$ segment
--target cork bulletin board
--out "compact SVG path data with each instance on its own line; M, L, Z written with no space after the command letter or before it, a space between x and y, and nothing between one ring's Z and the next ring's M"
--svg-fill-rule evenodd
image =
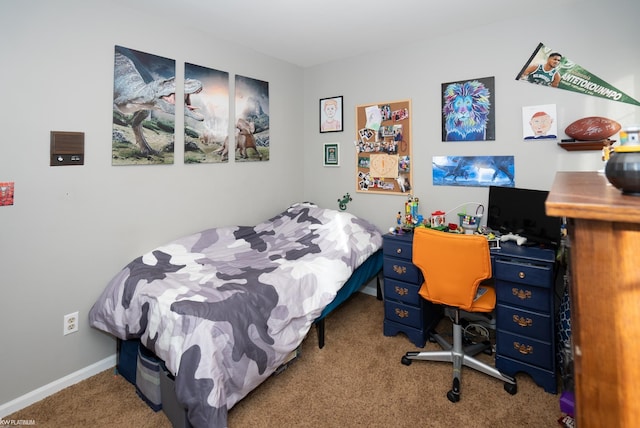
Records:
M401 101L385 102L373 104L356 105L356 144L357 148L356 167L356 190L360 192L393 194L406 194L411 192L412 181L411 134L411 101L406 99Z

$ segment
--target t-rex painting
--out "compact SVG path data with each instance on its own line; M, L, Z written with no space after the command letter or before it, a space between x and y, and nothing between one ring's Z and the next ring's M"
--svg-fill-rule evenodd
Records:
M176 88L175 75L175 66L169 70L166 66L155 69L143 69L135 64L132 58L124 54L128 52L136 52L125 48L116 47L114 66L114 124L126 125L131 127L140 153L143 157L160 154L158 150L151 147L143 131L143 122L148 119L152 111L158 111L171 115L175 115L175 92ZM194 79L185 79L184 91L185 97L185 115L201 122L205 118L191 106L190 95L196 94L202 90L202 83ZM158 125L157 133L162 132L173 134L174 120L172 116L169 124L164 126ZM116 119L116 116L120 117L124 123ZM171 60L162 59L165 63ZM117 140L114 131L114 142Z

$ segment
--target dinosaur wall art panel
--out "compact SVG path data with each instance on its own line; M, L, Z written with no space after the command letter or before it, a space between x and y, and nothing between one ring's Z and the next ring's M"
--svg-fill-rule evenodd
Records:
M112 151L112 165L153 164L172 164L174 160L175 120L175 60L161 57L120 46L115 46L114 71Z
M198 163L217 163L228 162L228 138L230 109L229 88L229 73L192 64L185 62L185 121L184 160L185 164Z
M235 75L235 118L236 122L235 143L235 162L256 161L269 161L270 149L269 124L270 120L269 111L269 83L248 77ZM228 142L224 145L228 149Z
M515 177L514 156L434 156L432 159L433 185L446 186L457 186L480 187L494 186L515 187Z

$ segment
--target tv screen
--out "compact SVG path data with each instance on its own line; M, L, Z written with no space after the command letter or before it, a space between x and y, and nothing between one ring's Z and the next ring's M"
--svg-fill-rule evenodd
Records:
M550 217L545 214L545 202L548 195L548 191L535 190L511 187L490 186L489 191L487 227L502 234L513 233L527 238L527 243L549 245L558 245L560 240L561 219L557 217Z

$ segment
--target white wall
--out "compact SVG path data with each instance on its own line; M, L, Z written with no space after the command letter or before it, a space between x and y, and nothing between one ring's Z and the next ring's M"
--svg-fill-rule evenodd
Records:
M372 219L383 231L395 224L395 213L402 208L407 197L361 193L355 191L355 105L412 99L413 193L421 199L420 212L426 216L437 209L448 211L465 202L487 202L488 188L432 186L432 156L453 155L515 155L516 187L549 190L557 170L597 170L603 168L600 151L567 152L554 141L526 142L522 139L522 106L557 104L559 137L566 138L563 131L573 121L586 116L605 116L625 125L640 123L640 107L516 81L515 77L540 41L635 99L640 100L639 2L632 0L615 0L608 2L586 0L571 9L540 10L523 5L523 18L504 22L494 22L472 29L455 27L455 17L442 17L452 21L452 30L438 39L426 41L402 40L402 23L387 26L383 19L371 30L374 38L387 36L399 39L397 48L305 69L305 195L312 195L317 203L337 206L336 200L348 191L353 198L347 210ZM441 142L441 83L495 76L496 140L484 142ZM318 133L318 99L344 95L344 133ZM326 142L341 142L341 168L322 167L322 144Z
M115 341L88 326L87 312L109 279L131 259L169 240L210 227L234 224L252 225L280 212L289 204L302 199L302 137L303 69L188 29L188 23L166 22L110 6L105 2L28 0L4 2L0 5L0 81L2 85L0 156L0 181L15 181L15 205L0 208L0 405L115 353ZM183 165L182 135L176 135L176 164L168 166L111 166L111 133L113 81L113 57L116 44L176 60L178 80L182 79L185 61L231 73L260 79L270 83L271 143L270 161L262 163ZM49 131L85 131L85 166L49 167ZM80 311L80 332L62 337L63 314ZM182 129L183 115L176 115L176 129Z

